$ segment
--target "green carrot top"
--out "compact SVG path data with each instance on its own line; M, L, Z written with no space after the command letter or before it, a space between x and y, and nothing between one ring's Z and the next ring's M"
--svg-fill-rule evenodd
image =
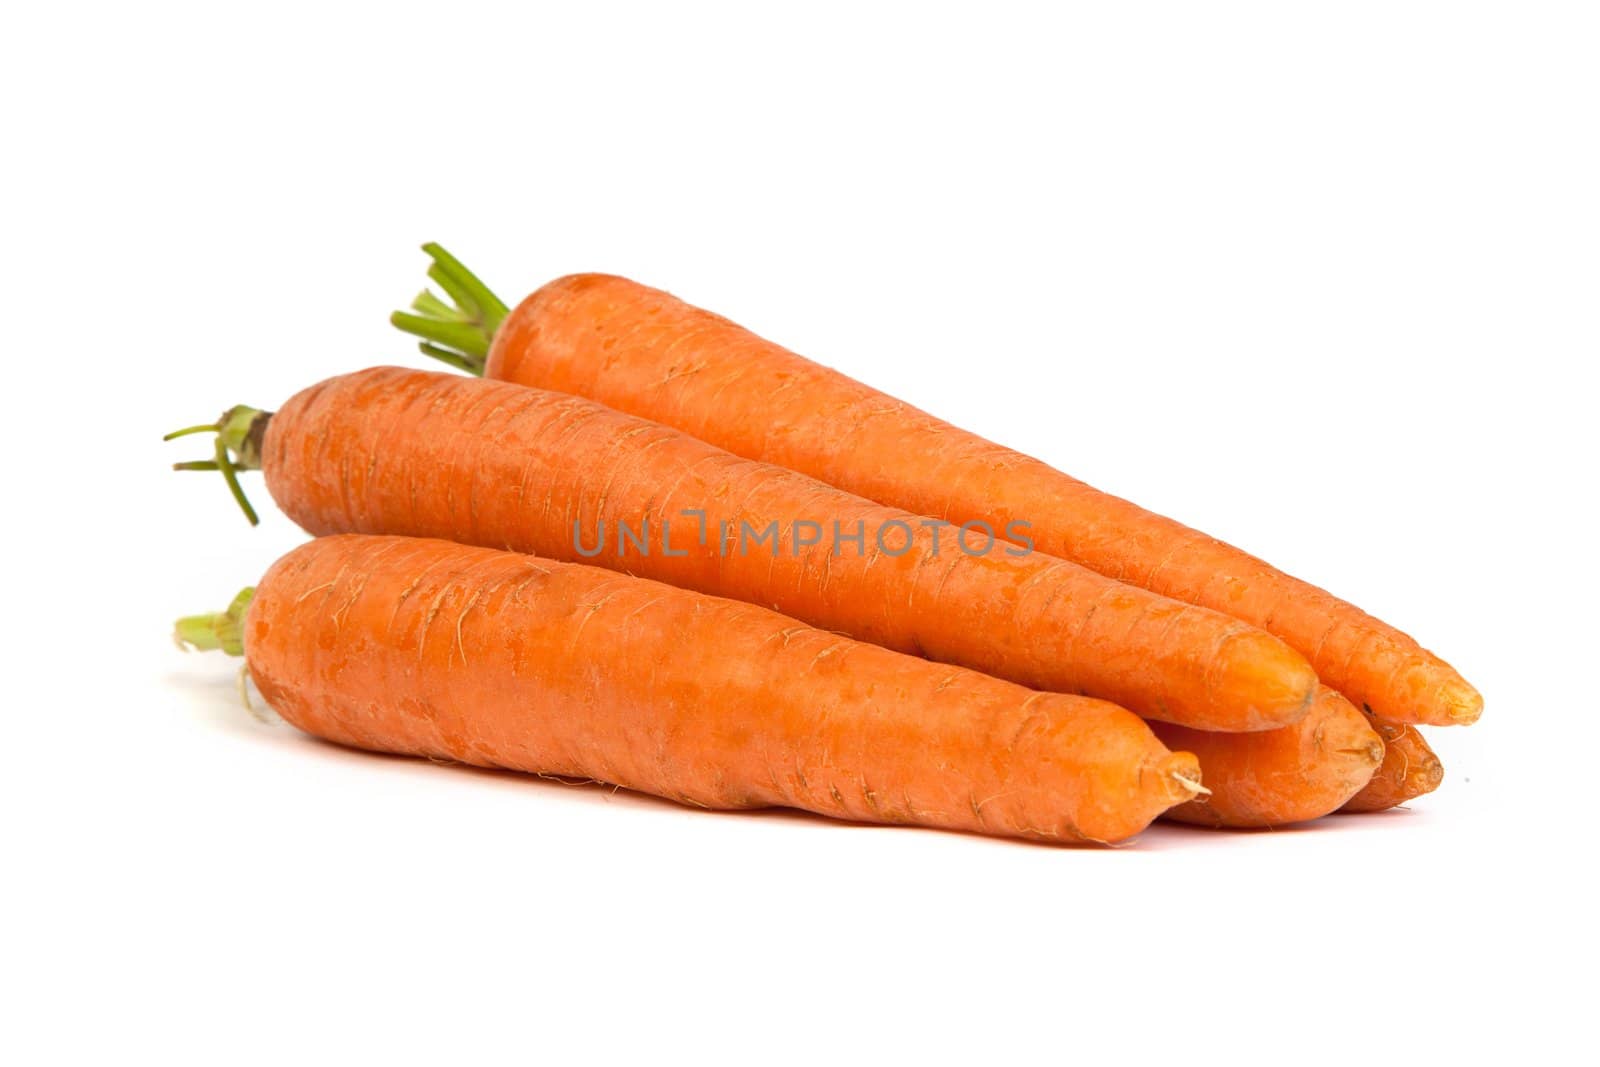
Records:
M508 307L457 259L435 242L421 246L432 261L427 274L444 292L449 299L442 298L426 288L413 300L410 311L395 311L390 318L391 323L402 331L421 338L420 351L468 373L482 376L493 335L509 312Z

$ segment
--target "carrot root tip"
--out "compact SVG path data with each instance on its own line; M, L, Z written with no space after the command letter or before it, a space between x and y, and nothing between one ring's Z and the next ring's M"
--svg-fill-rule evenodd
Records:
M1452 724L1461 725L1469 725L1475 723L1481 716L1483 708L1482 698L1473 693L1475 699L1463 698L1451 705L1448 714Z

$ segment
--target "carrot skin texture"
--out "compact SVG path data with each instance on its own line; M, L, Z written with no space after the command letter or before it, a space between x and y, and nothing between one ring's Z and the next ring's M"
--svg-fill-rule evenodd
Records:
M1442 763L1418 730L1413 726L1388 722L1368 714L1369 723L1384 740L1385 748L1384 760L1369 783L1339 810L1348 813L1366 813L1387 810L1434 791L1442 782L1445 773Z
M1308 715L1297 724L1275 730L1244 734L1206 733L1168 724L1152 723L1153 731L1169 746L1180 745L1198 755L1211 793L1172 809L1164 816L1176 821L1219 828L1262 828L1312 820L1338 810L1369 783L1384 758L1384 744L1358 708L1330 688L1322 686Z
M1325 683L1394 722L1468 724L1481 714L1482 697L1450 667L1407 635L1326 592L1214 538L1103 492L1029 457L980 438L665 293L613 275L583 274L556 279L524 300L502 324L491 347L485 373L490 377L586 396L618 409L671 426L739 455L793 469L869 499L949 521L985 520L998 530L1023 520L1039 550L1167 596L1227 613L1271 632L1305 655Z
M912 824L1054 842L1124 840L1193 791L1180 780L1199 776L1194 756L1169 753L1135 715L1100 700L1031 691L981 674L921 660L803 626L767 610L601 570L442 541L337 535L312 541L279 560L261 581L245 620L248 669L267 702L290 723L316 736L358 748L612 783L704 808L733 809L785 806L856 821Z
M1043 554L1013 555L1005 545L971 556L916 515L885 508L784 469L742 459L681 433L571 395L432 372L376 368L326 381L295 396L273 416L265 435L261 462L272 496L289 516L313 534L370 533L443 538L575 562L590 562L687 588L771 607L801 621L900 651L983 671L1037 689L1097 696L1142 714L1220 730L1264 730L1302 717L1318 683L1308 663L1279 640L1231 617L1161 597ZM577 529L590 550L603 529L615 536L621 522L636 530L644 523L673 550L621 551L617 542L591 559L579 551ZM863 548L794 544L797 520L864 532ZM722 551L717 544L722 521L732 530L778 528L782 547ZM686 510L703 511L704 534Z

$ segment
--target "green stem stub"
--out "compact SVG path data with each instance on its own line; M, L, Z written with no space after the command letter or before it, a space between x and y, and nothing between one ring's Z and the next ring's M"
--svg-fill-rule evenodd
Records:
M391 324L420 339L419 348L424 354L471 374L482 376L493 337L510 311L506 305L457 259L436 243L427 243L422 248L432 261L427 274L445 293L446 300L426 288L414 299L409 311L396 311L391 316Z
M212 458L174 464L174 471L216 471L221 473L232 495L252 526L257 525L259 518L244 493L237 476L238 471L261 470L263 442L272 413L241 405L228 409L215 423L190 426L165 435L163 441L203 433L216 433Z
M254 588L248 587L239 592L225 611L179 618L175 625L174 636L180 647L186 650L209 651L221 651L232 656L243 656L243 627L246 614L254 595Z

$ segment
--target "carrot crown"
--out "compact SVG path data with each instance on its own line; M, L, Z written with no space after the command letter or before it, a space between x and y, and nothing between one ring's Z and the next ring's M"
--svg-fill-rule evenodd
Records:
M246 587L238 593L225 611L181 618L175 623L174 637L180 648L186 650L208 651L217 650L232 656L243 656L243 624L245 615L253 598L254 587Z
M390 318L391 323L402 331L421 338L419 349L425 354L471 374L482 375L494 334L509 312L507 306L457 259L437 244L429 242L421 247L432 260L427 274L444 292L449 299L440 298L430 289L424 289L412 302L410 311L395 311Z
M259 524L258 516L245 495L237 477L238 471L259 470L261 466L261 447L271 413L242 405L227 409L215 423L190 426L165 435L164 441L201 433L215 433L213 458L174 464L173 469L180 471L217 471L221 473L231 493L252 526Z

